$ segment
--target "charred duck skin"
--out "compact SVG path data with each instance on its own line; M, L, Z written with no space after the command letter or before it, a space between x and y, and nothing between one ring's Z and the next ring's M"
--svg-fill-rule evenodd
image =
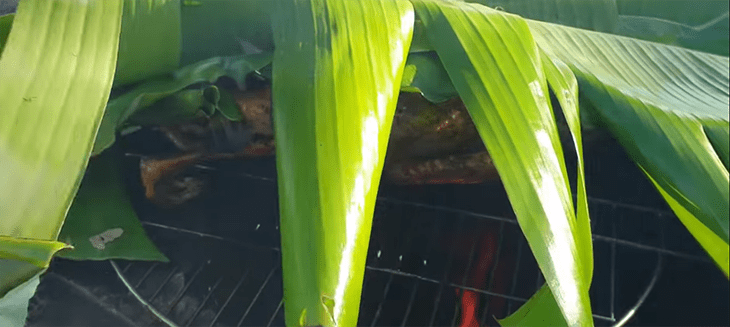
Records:
M383 173L386 182L408 185L453 183L458 184L479 183L498 178L496 171L462 102L457 98L438 104L430 103L418 93L400 93L391 133ZM244 118L242 122L234 122L223 119L203 119L183 124L158 127L164 136L180 150L181 154L163 158L146 158L141 161L141 175L147 198L161 205L177 205L197 196L202 189L200 182L179 174L192 165L205 161L238 158L251 158L274 155L275 149L270 88L254 91L233 91L236 103Z

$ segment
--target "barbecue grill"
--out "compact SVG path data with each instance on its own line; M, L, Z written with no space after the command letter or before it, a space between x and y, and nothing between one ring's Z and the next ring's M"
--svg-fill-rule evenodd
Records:
M200 164L194 167L194 174L209 179L209 189L199 198L176 208L162 209L146 201L138 176L140 154L130 149L126 156L129 187L142 223L151 239L171 259L169 263L127 261L79 262L55 259L30 304L28 326L278 326L284 324L275 168L273 158ZM495 325L494 317L503 317L517 310L545 282L498 183L475 185L408 186L382 185L375 212L363 288L358 326L459 326L468 309L463 296L468 292L477 296L472 308L480 326ZM728 283L646 180L615 143L605 148L586 148L586 173L593 232L595 264L591 295L594 319L599 326L690 324L728 325ZM490 231L496 235L496 251L489 269L480 278L485 286L475 287L472 279L483 258L479 256L483 234ZM686 278L695 292L684 295L674 292L677 281L661 284L662 276L670 272ZM0 0L0 15L13 12L17 0ZM651 294L672 294L667 301Z
M170 263L115 261L103 262L107 281L117 279L124 285L113 291L90 287L92 295L129 325L160 326L278 326L284 324L282 295L275 166L273 158L255 160L208 163L195 166L195 173L208 179L208 192L199 198L178 207L163 209L146 201L140 184L130 176L130 188L141 219L150 237L170 259ZM467 309L462 298L463 292L472 292L479 300L474 315L481 326L496 325L495 316L501 318L518 309L544 282L498 182L478 185L382 186L376 207L367 262L358 326L459 326ZM594 236L595 270L591 293L594 318L597 325L620 326L627 323L656 324L656 320L635 318L656 286L668 262L682 262L712 270L712 263L629 161L618 151L599 149L600 155L588 153L588 171L589 202ZM475 287L468 278L480 263L479 249L485 230L498 234L496 255L481 287ZM133 177L140 155L128 153L125 160ZM57 260L51 271L84 264ZM44 313L31 311L31 324ZM606 172L596 177L595 168ZM475 193L484 198L475 201ZM716 285L723 285L721 275Z

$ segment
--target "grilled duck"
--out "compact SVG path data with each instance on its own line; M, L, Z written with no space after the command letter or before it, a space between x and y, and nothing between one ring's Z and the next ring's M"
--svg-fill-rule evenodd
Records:
M435 184L456 183L461 184L478 183L499 178L462 101L456 98L437 104L431 103L419 94L402 92L399 97L392 127L383 173L384 181L397 184ZM159 126L159 130L181 153L166 157L146 157L141 162L141 174L147 198L161 205L177 205L197 196L202 189L202 181L179 173L192 165L204 161L239 158L250 158L274 155L275 149L270 88L264 88L253 91L233 91L236 103L244 118L240 123L221 118L216 119L204 118L182 124Z

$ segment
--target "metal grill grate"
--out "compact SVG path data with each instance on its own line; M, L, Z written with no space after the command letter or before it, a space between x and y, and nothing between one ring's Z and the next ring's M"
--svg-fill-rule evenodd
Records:
M363 290L359 326L459 326L463 310L459 296L470 290L480 299L476 314L481 325L495 325L492 315L502 317L516 310L545 282L514 218L405 200L386 196L379 197L374 219ZM172 219L161 219L153 213L148 220L143 214L143 222L151 237L171 259L171 264L132 262L111 264L136 298L148 308L150 316L137 318L140 324L188 326L267 326L284 324L276 205L259 207L244 220L216 212L206 219L237 219L236 224L245 229L236 237L209 232L207 226L183 226ZM710 262L697 246L682 246L685 242L667 242L667 239L687 238L682 228L667 229L678 223L671 212L594 198L589 198L594 233L595 273L591 296L597 325L622 325L632 316L654 286L661 271L664 255L700 262ZM474 287L468 277L479 264L479 249L484 231L497 231L496 250L483 287ZM272 178L243 173L233 173L223 168L227 180L238 179L245 187L257 189L260 196L276 196L275 184ZM627 277L623 272L631 268L628 260L645 262L645 266ZM199 165L198 169L213 172L220 171L216 167ZM188 208L166 214L170 216L190 213ZM637 283L638 287L620 287L625 283ZM254 203L261 203L256 199L248 199Z

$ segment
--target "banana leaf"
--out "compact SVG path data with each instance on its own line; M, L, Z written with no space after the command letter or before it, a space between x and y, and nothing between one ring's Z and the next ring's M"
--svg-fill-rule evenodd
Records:
M727 279L730 263L730 257L728 254L728 246L726 242L721 239L718 235L714 233L706 226L687 210L656 182L646 170L639 166L645 173L661 194L665 199L678 218L695 238L698 242L708 253L713 259L716 264L725 274Z
M530 31L522 18L476 4L454 2L412 1L419 17L426 28L427 35L466 106L499 172L516 216L567 324L573 326L587 326L593 324L588 294L593 266L590 228L584 186L579 186L579 215L575 214L561 146L558 139L554 116L549 104L546 74L550 76L551 84L560 85L561 102L573 104L568 109L572 130L576 132L576 145L580 143L576 88L574 79L570 88L571 71L552 66L544 67L540 52L530 35ZM582 150L578 147L578 153L582 158ZM583 175L581 163L579 175Z
M102 260L113 259L169 261L157 248L147 236L132 206L125 188L120 169L120 151L107 151L101 155L91 159L80 188L70 208L58 239L67 244L71 244L75 248L58 252L58 256L69 259L82 260Z
M703 125L704 130L715 151L723 162L726 169L730 169L730 129L727 124L723 124L721 121L716 123L708 123Z
M180 15L181 5L179 0L125 0L119 43L119 51L116 72L114 82L115 86L136 82L144 79L170 72L178 68L180 57L181 38Z
M656 42L673 45L720 55L727 56L729 52L728 48L729 42L728 26L730 21L727 8L723 15L704 24L695 26L680 23L652 17L621 15L619 18L615 34Z
M420 92L425 98L431 102L436 103L442 102L454 97L459 96L451 81L437 54L432 51L426 52L412 53L408 56L405 69L407 71L410 69L413 75L407 83L402 83L401 91L411 91Z
M500 326L521 326L526 327L557 326L566 326L567 324L564 317L562 315L559 307L547 284L541 287L530 299L511 315L503 319L498 319Z
M593 113L604 128L611 132L636 162L665 193L668 204L674 200L727 245L728 237L729 194L728 171L721 158L726 153L720 140L728 127L728 70L730 66L728 58L665 45L540 22L530 21L530 27L540 48L550 56L566 63L576 75L582 91L593 105ZM716 151L704 131L704 126L714 126L712 137L720 150ZM728 247L724 246L723 255L713 257L720 267L727 266L718 261L727 258ZM719 250L705 248L711 255Z
M158 75L168 73L178 68L181 54L180 6L180 0L125 0L124 4L118 54L117 67L115 71L114 84L121 85L140 81ZM0 17L0 53L1 53L15 15L9 14Z
M356 326L365 263L375 201L397 97L412 33L414 14L408 1L295 0L278 2L273 19L276 50L273 65L273 102L276 106L275 125L277 167L279 188L285 315L288 326Z
M708 0L699 5L693 0L602 0L598 1L578 0L469 0L531 19L590 30L621 35L644 40L668 44L725 56L728 56L729 34L728 20L730 16L727 0Z
M467 0L467 2L479 3L488 7L519 15L525 18L549 22L562 25L603 32L612 32L615 30L618 18L618 10L615 0Z
M187 122L200 117L208 117L214 114L217 110L219 99L220 101L221 90L214 85L205 85L200 88L186 89L177 92L164 98L145 108L140 108L121 125L143 126L166 125Z
M33 293L26 290L35 288L25 282L48 267L52 255L67 245L55 241L82 176L112 83L121 23L122 1L62 1L26 0L19 4L0 62L0 113L2 117L0 121L0 295L4 295L0 302L4 307L17 305ZM21 319L13 313L8 319ZM27 285L20 289L12 289L19 285Z
M111 85L116 54L122 5L120 1L91 1L83 3L52 1L24 1L20 5L5 49L0 60L0 103L4 104L0 123L0 193L0 235L16 238L55 240L62 224L65 213L77 188L92 145L90 139L96 132ZM38 133L39 129L48 133Z
M671 21L692 26L705 24L722 16L730 10L730 5L727 1L719 0L707 0L700 2L692 0L615 0L619 15L649 17L656 18L667 21Z
M188 122L197 118L210 117L220 115L231 121L240 121L244 118L236 103L233 95L229 90L212 85L205 85L199 89L193 88L179 91L158 101L149 107L141 108L131 116L116 129L123 129L127 126L150 126L174 124Z
M718 249L704 246L721 268L727 266L727 228L728 186L727 180L728 82L728 59L691 51L555 25L531 21L530 26L539 45L552 57L565 61L578 76L583 93L589 101L586 114L593 116L612 132L650 176L666 194L690 211L694 220L698 220L726 244ZM579 1L560 2L555 0L535 1L518 1L478 0L483 3L539 20L618 34L695 49L727 56L728 42L728 5L726 1L706 1L700 6L694 1L669 1L621 0L614 3ZM583 6L584 22L580 23L563 12ZM593 27L612 25L609 21L590 23L602 19L615 19L614 29ZM700 237L697 227L693 233L698 240L714 237L708 234ZM618 88L620 95L610 94L606 85ZM635 127L627 133L626 122L636 123ZM666 93L686 95L665 97ZM649 102L646 108L641 108L642 102ZM596 15L604 10L610 15ZM682 219L689 228L688 219ZM723 170L716 159L725 166Z
M179 112L165 112L164 108L173 109L170 105L157 102L175 94L189 86L198 83L213 83L222 76L232 77L239 85L243 85L246 75L267 65L271 62L272 54L267 52L254 55L242 55L230 57L214 57L177 69L173 73L149 79L133 87L121 95L109 101L95 141L92 155L99 154L112 145L116 138L116 132L125 127L129 119L138 114L136 124L143 124L150 116L159 118L172 119L176 116L190 117L197 113L197 106L182 105ZM224 104L225 116L232 118L241 118L229 110L229 102ZM139 111L157 104L158 108L151 108L143 114ZM204 92L201 96L206 99ZM204 101L210 103L210 99Z
M183 1L180 26L183 37L180 52L182 66L188 65L214 57L238 56L242 54L253 55L263 52L273 52L274 39L272 35L270 10L275 1L245 0L199 0L197 1Z
M24 326L27 318L28 312L29 301L35 293L36 289L40 282L40 273L36 273L35 275L0 298L0 326Z
M6 41L11 29L13 20L15 15L13 14L6 15L0 16L0 54L1 56Z
M584 164L582 158L582 141L580 121L577 97L578 89L576 78L565 64L557 60L553 60L542 54L542 59L546 71L547 79L551 89L558 99L571 133L577 155L577 210L576 217L578 218L576 226L582 239L577 240L580 250L584 251L583 256L587 258L592 258L592 245L587 199L585 188ZM545 284L524 304L514 313L507 317L497 321L503 326L562 326L568 324L559 309L558 304L548 284ZM585 271L590 276L589 281L592 277L592 271Z
M528 25L541 54L533 54L529 51L533 67L540 61L544 69L535 69L538 74L543 74L565 108L567 102L575 97L575 91L567 91L566 96L560 99L558 80L549 80L563 74L564 82L570 79L563 67L563 63L577 75L582 94L590 102L581 102L582 115L587 113L604 123L604 128L610 130L637 160L637 163L655 184L680 219L705 249L709 252L727 276L727 217L728 196L727 196L728 142L728 119L727 119L727 57L715 57L701 53L576 29L569 29L553 24L531 22ZM348 231L346 223L335 224L335 228L329 232L329 223L326 229L324 223L332 222L335 215L326 216L325 214L344 210L339 203L339 208L333 211L321 211L320 204L330 205L338 201L329 201L334 199L342 200L342 195L353 189L346 187L337 191L322 185L339 185L331 182L346 182L347 172L338 172L320 158L337 158L332 154L352 152L351 148L345 146L349 143L345 141L342 146L340 143L326 143L330 152L318 150L318 143L312 141L314 134L323 138L335 139L326 126L339 126L351 133L360 129L345 127L342 115L332 115L335 110L327 111L313 104L327 104L338 109L349 103L341 99L352 100L351 97L338 97L331 94L346 94L347 89L356 89L348 84L341 86L344 79L346 82L360 81L362 73L368 76L372 70L359 71L356 78L345 79L333 67L345 67L354 60L344 52L316 52L315 50L332 49L332 40L340 40L336 45L346 45L348 43L341 40L348 37L357 38L362 31L354 28L353 35L341 36L342 21L355 25L353 22L370 19L369 16L358 15L353 18L347 15L331 16L330 6L322 6L326 1L307 2L304 0L291 5L303 6L303 13L297 13L303 20L283 21L281 11L271 12L281 25L291 26L301 23L305 26L304 31L292 30L279 34L276 39L278 51L279 45L285 45L288 52L309 51L310 56L304 56L311 61L304 62L304 59L287 58L300 66L281 66L289 69L288 71L282 68L276 76L283 81L273 87L278 88L273 97L279 111L279 102L290 104L289 118L281 117L281 122L288 122L289 126L298 126L290 132L277 129L277 138L290 137L287 152L279 152L279 156L288 154L288 161L280 160L278 165L280 176L287 170L291 176L297 176L297 182L280 179L280 197L292 206L288 208L282 208L282 237L284 235L285 221L291 226L287 235L293 244L306 244L306 246L289 247L292 250L288 253L299 253L306 260L292 263L290 260L289 265L303 268L299 270L284 268L290 271L288 280L285 272L285 288L289 285L289 294L296 293L291 289L330 290L336 279L334 271L347 270L341 274L354 274L356 280L359 275L357 259L351 261L356 268L353 273L348 266L334 267L345 260L332 259L321 263L314 259L311 254L301 254L311 244L306 241L326 236L315 248L325 254L334 253L337 259L340 252L333 250L342 236L336 236L335 230ZM580 2L580 1L557 1L557 0L541 2L535 6L536 1L489 2L498 5L498 9L507 11L528 10L520 13L531 17L600 31L619 33L682 46L694 47L671 38L668 39L659 34L639 35L647 30L665 33L668 29L671 33L685 33L690 41L698 30L712 34L719 41L712 45L715 48L699 49L704 51L717 51L716 49L723 49L722 42L727 43L727 38L723 39L715 36L727 34L727 5L717 4L698 6L693 1L638 1L617 0L615 5L613 1ZM180 13L181 30L183 33L181 63L186 64L210 57L211 55L236 54L249 51L269 50L273 40L268 31L268 16L260 13L268 13L267 5L260 1L185 1ZM359 290L355 291L353 285L359 284L357 280L350 283L341 283L337 285L348 285L338 289L348 289L349 295L343 298L333 296L334 293L317 293L311 296L299 295L288 295L299 300L286 302L288 324L333 324L335 321L355 322L357 305L350 301L344 304L339 300L349 297L351 300L356 292L359 299ZM15 277L24 276L21 281L33 276L38 269L33 264L26 264L26 261L10 261L2 258L17 257L18 248L13 241L0 242L0 276L7 276L3 273L9 271L16 273ZM568 219L576 252L570 257L583 269L588 266L585 241L586 219L583 221L580 210L580 190L578 196L579 205L575 219ZM554 307L552 312L547 314L555 318L556 297L546 295L551 290L544 288L520 311L531 310L534 313L540 308ZM435 32L424 27L420 21L415 22L414 42L411 51L427 51L435 48L427 36ZM113 142L114 133L135 110L125 113L123 110L133 107L128 104L122 107L106 130L107 143L102 148L106 147ZM290 89L307 91L304 103L321 109L312 113L294 110L294 100L301 100L295 95L284 96L284 92L290 92ZM428 93L426 86L412 87L419 78L419 64L428 64L428 59L420 63L417 61L411 61L407 86ZM45 253L34 260L42 263L45 257L50 258L49 250L64 246L57 242L38 243ZM639 21L649 27L625 32L622 29L629 25L621 25L637 17L650 19ZM368 201L361 217L367 217L357 231L360 240L363 236L362 229L369 231ZM577 287L582 288L590 284L590 270L582 270L579 273L584 280L578 280ZM294 162L315 162L318 168L316 175L305 171L307 166L295 166ZM314 57L330 59L323 62L330 63L325 70L326 74L319 76L320 71L314 69L323 67L315 65ZM388 47L373 40L382 40L383 38L363 39L351 47L366 45ZM161 62L162 68L153 74L158 74L174 68L172 64L178 57L169 57L170 60ZM286 209L290 217L302 217L300 211L314 218L302 220L313 224L306 225L297 219L283 218ZM247 8L255 8L251 10L257 20L240 19ZM311 42L299 45L287 37L294 35ZM328 114L341 120L332 120L328 124L314 123L325 121L321 113ZM0 71L0 100L4 100L3 88L6 80ZM314 281L311 287L294 284L297 279ZM253 33L246 29L247 24L254 21L264 22L256 25ZM151 58L173 48L168 42L165 48L151 54ZM660 23L670 21L670 27L657 27L651 24L660 19ZM328 26L331 29L318 31L318 38L314 38L314 27ZM532 90L541 90L545 95L546 87L543 80ZM296 125L303 112L308 114L303 126ZM315 71L320 82L317 89L313 85L303 85L314 81ZM311 192L306 183L314 181L311 185L319 185L318 192ZM310 140L307 146L301 147L298 142L295 147L293 140ZM388 119L380 120L379 131L389 125ZM446 67L449 60L439 52L438 57ZM215 28L207 30L198 25L214 23ZM379 175L380 169L362 164L372 170L373 175ZM367 29L370 33L388 33L376 28ZM661 146L651 152L652 142L659 142ZM165 16L174 20L174 10L168 11ZM3 125L0 119L0 142L3 141ZM690 170L687 176L680 176L686 165ZM622 129L621 123L629 121L629 130ZM165 35L174 35L174 28L166 29ZM172 3L168 1L157 1L156 4L163 6ZM391 27L381 22L380 25L373 24L364 26ZM465 89L463 84L456 88L461 95ZM22 101L31 102L38 98L24 97ZM0 18L0 21L9 27L8 18ZM316 12L320 14L315 24L312 14ZM495 86L500 82L483 82L485 85ZM574 141L580 147L580 136L574 136ZM554 153L558 161L562 161L562 153ZM464 27L449 26L445 32ZM549 135L550 143L556 142L553 133ZM479 93L469 89L479 99L484 100ZM483 125L480 130L483 135L489 132ZM4 160L0 160L0 175L5 169L2 165ZM678 99L672 95L683 94L685 99ZM230 9L216 14L216 9L227 8ZM565 169L561 167L562 173L555 173L555 176L562 174L564 181ZM551 62L557 70L549 73ZM200 47L211 39L210 47ZM381 88L388 88L387 83L377 84ZM339 304L341 309L347 307L346 311L335 311ZM2 155L4 143L0 143L0 155ZM339 31L334 36L328 34L329 31ZM450 77L459 75L451 69ZM474 105L469 109L479 115ZM306 231L298 236L294 230ZM468 8L459 4L453 4L461 9ZM368 88L364 84L356 83L358 87ZM4 223L4 217L0 217L0 227ZM362 248L363 240L355 242ZM719 6L719 11L707 7ZM402 20L397 26L407 26ZM519 90L520 85L508 85ZM399 72L392 73L400 80ZM724 116L719 110L724 105ZM320 11L327 7L326 15ZM364 241L365 252L367 250L367 241ZM291 17L297 16L291 12L287 12ZM355 2L349 6L361 6ZM307 4L319 4L313 8ZM472 49L468 53L480 53ZM283 58L284 54L279 52L278 57ZM710 202L720 200L714 206ZM321 268L325 273L317 275ZM194 33L199 36L187 38ZM617 15L612 5L617 6ZM346 69L343 75L350 76ZM444 83L444 80L436 80L437 83ZM287 192L281 191L288 185ZM360 180L367 184L367 178ZM313 194L301 195L307 191ZM475 11L485 11L479 7ZM350 146L359 142L349 142ZM299 307L290 311L289 307ZM709 42L696 42L701 45ZM377 189L377 176L374 189ZM577 9L584 11L579 15ZM334 313L340 312L342 318ZM221 17L221 19L212 19L212 17ZM0 46L4 40L0 37ZM438 40L443 42L456 40ZM362 61L355 62L363 66ZM0 197L0 206L4 199ZM688 33L686 28L693 28ZM291 72L299 72L290 76ZM697 181L697 185L689 185ZM580 319L585 317L584 311ZM468 88L475 88L469 84ZM382 136L378 139L382 143ZM334 100L337 106L332 105Z

